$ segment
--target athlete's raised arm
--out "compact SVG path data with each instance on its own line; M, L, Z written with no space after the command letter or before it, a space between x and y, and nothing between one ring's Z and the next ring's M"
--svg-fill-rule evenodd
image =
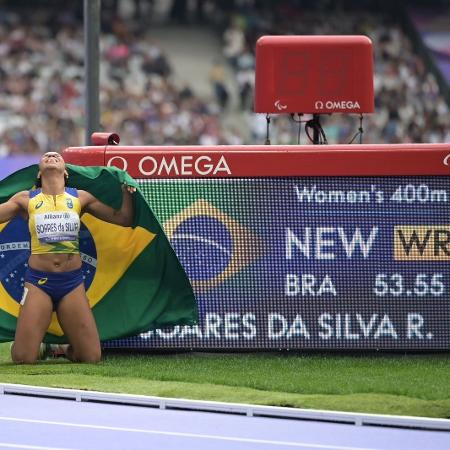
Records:
M0 223L6 222L14 218L19 215L26 218L27 214L27 208L29 197L28 191L22 191L12 196L8 201L0 205Z
M93 195L86 191L79 191L79 196L83 213L84 212L89 213L101 220L111 223L123 226L131 226L133 218L133 203L131 194L135 192L136 188L129 186L123 185L122 189L123 191L123 198L121 210L116 210L106 205L94 197Z

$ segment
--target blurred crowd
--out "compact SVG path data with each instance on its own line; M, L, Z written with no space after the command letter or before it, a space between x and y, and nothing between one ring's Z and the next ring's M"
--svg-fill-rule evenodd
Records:
M251 133L247 139L235 129L225 127L222 117L225 108L229 108L223 70L218 62L211 75L216 96L206 99L198 97L190 85L177 86L173 81L171 62L151 36L151 29L137 19L125 20L118 16L110 17L101 34L101 124L103 129L117 131L127 145L215 145L265 142L266 120L264 115L252 113L255 62L254 49L257 38L264 34L366 34L373 40L375 55L375 88L376 112L366 117L364 123L364 143L424 142L450 142L448 106L440 94L436 81L416 53L400 26L381 14L341 11L326 14L319 9L309 11L295 6L296 2L282 1L274 3L247 0L234 2L235 7L211 7L212 22L223 28L223 53L233 68L239 97L237 111L245 111ZM82 18L71 10L57 12L53 9L18 10L0 8L0 156L15 154L32 154L61 149L69 145L82 145L84 138L84 52ZM348 142L359 126L358 117L334 115L323 119L323 126L329 143ZM298 143L298 124L285 117L276 117L272 123L272 142L282 144Z
M392 17L379 11L367 10L367 4L360 5L364 10L340 8L330 2L316 2L320 6L314 9L298 7L298 2L282 1L273 7L263 2L258 9L255 5L259 2L243 2L240 9L230 14L223 36L224 54L234 68L236 81L239 91L241 109L251 110L255 75L255 59L254 52L256 40L263 35L304 35L363 34L372 38L374 54L374 79L375 113L364 117L364 143L450 142L450 126L449 107L441 95L435 78L415 51L410 40L401 27ZM323 117L322 124L329 143L348 143L355 135L359 126L359 116L337 114ZM284 144L298 143L298 124L286 115L271 118L271 138L273 143ZM253 139L261 144L266 136L266 118L262 115L248 114ZM302 143L307 143L304 136Z
M71 145L82 145L84 140L84 50L82 21L71 12L57 13L45 10L34 12L31 20L24 12L0 11L0 155L41 153L51 150L59 150ZM240 138L232 131L224 130L220 121L220 108L215 101L203 100L194 94L190 86L175 86L170 61L150 35L138 21L126 22L116 16L108 21L108 27L102 30L100 46L101 56L100 81L101 123L102 129L118 131L123 142L129 145L165 145L224 144L241 143Z

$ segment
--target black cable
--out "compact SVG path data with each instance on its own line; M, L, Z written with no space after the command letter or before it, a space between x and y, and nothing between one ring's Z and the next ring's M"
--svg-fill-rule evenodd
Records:
M309 129L314 127L312 118L311 120L307 121L305 125L305 132L307 136L311 143L315 142L314 141L314 140L311 136L309 132Z
M355 139L359 136L359 144L362 144L363 132L364 134L363 125L362 127L363 120L363 116L364 115L360 114L360 125L357 132L355 134L350 141L349 144L352 144Z
M320 144L318 145L328 144L327 138L325 133L320 123L319 118L318 116L307 121L305 127L305 131L310 141L314 144ZM315 142L315 138L310 136L309 129L313 129L313 133L318 135L318 142Z
M360 114L360 125L359 129L360 133L359 143L362 144L363 138L363 134L364 132L362 124L363 124L363 116L364 115Z
M265 145L269 145L271 144L270 139L269 131L270 125L270 120L271 122L270 116L268 113L266 116L266 123L267 121L266 130L266 138Z
M298 123L298 131L297 142L299 146L301 142L301 124L308 122L305 120L301 120L302 115L304 115L301 113L291 113L290 116L291 120L296 123ZM297 114L300 119L298 120L295 119L295 114Z
M317 126L319 130L319 134L321 137L321 139L320 144L324 144L327 145L328 143L325 133L320 123L318 122L317 121Z

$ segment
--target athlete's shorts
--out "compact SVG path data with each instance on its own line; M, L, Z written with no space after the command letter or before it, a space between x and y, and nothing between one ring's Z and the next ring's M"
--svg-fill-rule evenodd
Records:
M34 285L50 296L53 304L53 310L56 310L57 307L62 298L72 291L77 287L84 282L81 268L73 271L61 272L45 272L36 270L32 268L28 267L25 276L25 281Z

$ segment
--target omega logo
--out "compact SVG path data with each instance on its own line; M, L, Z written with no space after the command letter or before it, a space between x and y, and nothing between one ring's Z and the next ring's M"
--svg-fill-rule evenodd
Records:
M138 161L132 160L131 174L136 171L143 176L200 176L215 175L219 173L223 173L227 175L233 174L224 155L222 155L218 158L207 155L176 155L158 157L150 155L146 155L141 157ZM112 156L107 162L108 167L114 166L126 171L129 167L129 163L123 156Z
M122 165L121 170L127 170L128 166L128 163L125 158L124 158L120 156L114 156L108 161L107 166L108 167L114 166L112 165L113 161L117 159L121 161L122 161ZM117 167L116 165L115 167ZM119 166L118 168L120 168Z
M316 109L343 109L352 110L361 108L358 101L347 101L349 100L333 101L329 100L324 102L319 100L315 102L314 107Z

